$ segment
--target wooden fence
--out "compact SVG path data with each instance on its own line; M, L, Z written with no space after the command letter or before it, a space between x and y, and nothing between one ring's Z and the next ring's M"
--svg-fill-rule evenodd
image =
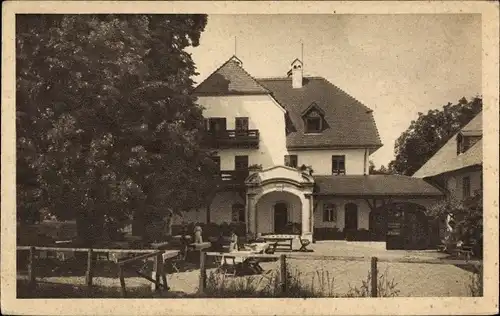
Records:
M137 256L114 261L118 267L118 277L120 281L122 296L126 298L127 294L124 273L125 268L133 271L139 276L153 283L155 291L160 291L162 288L168 290L168 286L166 277L166 273L164 269L164 254L168 258L174 257L179 252L176 250L140 249L103 249L81 248L49 247L19 246L17 248L18 251L29 251L28 266L28 278L29 286L33 289L36 285L36 251L43 251L66 252L87 252L87 258L85 280L86 288L90 297L92 293L94 268L93 259L93 253L140 254ZM151 258L155 258L152 277L146 275L142 272L131 268L129 264L141 261Z
M378 297L378 262L399 263L432 264L445 265L465 265L482 266L482 261L478 260L457 260L435 259L400 258L359 257L341 256L323 256L300 254L245 254L231 253L209 252L200 252L200 269L199 286L198 290L201 295L205 292L207 275L206 270L206 257L235 256L249 258L270 258L279 259L280 263L280 268L281 292L287 293L287 275L286 266L287 259L312 260L325 260L348 261L357 261L370 262L371 284L371 297Z

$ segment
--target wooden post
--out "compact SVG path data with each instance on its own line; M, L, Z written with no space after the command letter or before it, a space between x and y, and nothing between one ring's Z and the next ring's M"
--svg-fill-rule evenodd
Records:
M29 250L28 272L28 276L29 286L32 290L34 288L36 284L35 263L35 252L36 250L34 246L31 246Z
M280 267L281 285L281 289L283 294L286 294L287 292L287 274L286 259L286 255L284 254L283 253L280 257Z
M155 281L154 286L154 290L156 291L160 291L160 283L162 260L162 256L163 255L160 254L156 255L154 263L153 275L152 276Z
M206 268L205 264L206 258L206 253L202 251L200 251L200 269L199 286L198 290L199 294L203 294L205 290L206 286Z
M161 262L160 268L161 276L163 284L163 289L166 291L170 290L169 289L166 276L165 263L163 260L163 254L159 254L159 255Z
M124 269L122 265L118 264L119 272L119 276L121 288L121 293L123 298L127 297L126 290L124 275Z
M87 261L86 280L86 284L89 297L90 296L92 292L92 288L93 270L93 252L92 248L89 248L88 252Z
M376 257L372 257L371 260L371 297L377 297L378 295L377 282L378 284L378 275L377 264L378 258Z

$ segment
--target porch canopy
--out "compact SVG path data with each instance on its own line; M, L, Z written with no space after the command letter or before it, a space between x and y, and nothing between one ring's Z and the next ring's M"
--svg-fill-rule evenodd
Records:
M400 196L411 197L438 197L443 195L443 192L422 179L399 175L344 175L340 176L314 176L315 184L314 196L354 196L377 197L396 197Z

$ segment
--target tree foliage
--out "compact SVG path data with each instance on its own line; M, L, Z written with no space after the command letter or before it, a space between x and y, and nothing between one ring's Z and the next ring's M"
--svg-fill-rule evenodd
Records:
M419 113L418 119L411 122L410 127L395 141L395 159L389 163L388 168L399 174L408 175L413 175L429 159L455 134L482 110L482 98L476 97L469 101L463 98L456 104L447 103L442 110L429 110L427 114Z
M199 45L200 35L206 24L205 15L18 15L16 19L17 129L17 167L18 216L22 219L33 219L40 208L45 207L60 219L89 218L99 227L107 220L120 222L135 213L145 216L150 213L166 215L200 205L206 193L210 188L214 165L209 158L209 153L200 146L202 125L202 109L191 95L194 83L191 78L196 72L191 55L184 51L186 47Z
M369 162L369 174L372 175L388 175L393 173L392 170L391 170L387 168L383 165L378 169L377 170L374 163L371 159Z

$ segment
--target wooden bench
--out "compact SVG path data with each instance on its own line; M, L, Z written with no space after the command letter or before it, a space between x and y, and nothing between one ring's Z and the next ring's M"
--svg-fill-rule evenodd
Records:
M295 236L287 235L281 235L283 236L277 235L265 235L261 237L267 242L274 243L276 243L277 248L285 249L291 251L292 251L293 240L295 239Z

